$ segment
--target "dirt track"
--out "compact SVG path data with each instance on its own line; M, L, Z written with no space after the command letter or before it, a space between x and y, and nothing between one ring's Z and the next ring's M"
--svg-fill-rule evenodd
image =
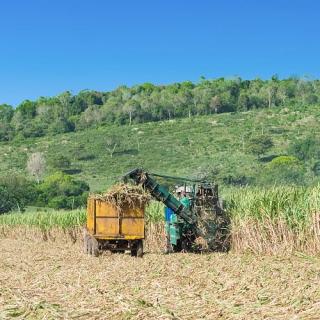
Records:
M297 256L290 258L264 257L255 257L251 255L219 254L202 255L184 254L162 255L148 254L142 259L132 258L128 255L104 255L98 258L92 258L83 254L79 245L75 245L49 242L38 243L31 241L0 239L0 319L84 319L320 319L320 258Z

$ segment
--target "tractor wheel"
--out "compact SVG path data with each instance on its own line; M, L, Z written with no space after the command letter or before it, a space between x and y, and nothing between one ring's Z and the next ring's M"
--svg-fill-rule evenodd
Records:
M174 249L172 245L170 244L165 247L167 248L165 248L163 253L165 254L169 254L174 252Z
M172 244L173 251L174 253L177 252L181 252L182 248L182 244L181 246L182 243L180 238L178 241L177 239L177 243L176 245Z
M189 251L190 251L190 249L189 244L187 239L183 239L181 242L181 251L185 253Z

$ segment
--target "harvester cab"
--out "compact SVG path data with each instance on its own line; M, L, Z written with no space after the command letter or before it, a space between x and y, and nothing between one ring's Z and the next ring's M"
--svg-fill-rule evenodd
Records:
M186 178L173 177L146 172L143 169L137 168L126 174L122 179L126 182L131 181L138 185L140 185L147 191L157 200L163 202L165 206L165 216L167 243L166 252L193 251L205 250L216 251L227 251L229 247L228 242L228 238L229 220L219 205L218 189L218 185L205 181ZM167 180L179 181L180 185L175 188L174 194L169 191L168 184L160 184L156 181L155 177ZM182 200L182 195L187 198L187 204Z

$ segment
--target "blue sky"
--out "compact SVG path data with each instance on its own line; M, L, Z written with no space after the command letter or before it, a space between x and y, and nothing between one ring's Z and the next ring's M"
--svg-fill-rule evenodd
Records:
M243 0L184 0L135 0L110 1L104 0L54 0L9 0L0 0L0 103L16 105L25 99L35 99L41 96L51 96L69 90L75 93L82 89L111 90L122 84L129 85L146 82L163 84L186 80L198 81L202 75L208 78L239 76L250 79L259 76L265 79L276 73L281 77L307 75L320 78L320 1L302 0L268 0L263 1Z

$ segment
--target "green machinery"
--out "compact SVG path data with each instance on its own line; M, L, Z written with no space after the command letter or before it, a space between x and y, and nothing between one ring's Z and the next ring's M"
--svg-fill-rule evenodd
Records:
M166 215L167 252L190 251L196 251L200 248L197 243L198 238L204 239L209 246L209 250L220 251L224 251L228 250L228 230L229 222L220 205L218 194L218 185L206 182L208 181L174 177L149 173L138 167L126 174L123 178L124 182L132 181L136 184L140 185L152 195L156 199L164 203L166 207ZM184 183L184 187L186 190L186 184L193 184L188 186L188 197L190 200L190 206L186 207L173 194L169 192L167 187L158 183L154 177L159 177L167 179L174 179Z

